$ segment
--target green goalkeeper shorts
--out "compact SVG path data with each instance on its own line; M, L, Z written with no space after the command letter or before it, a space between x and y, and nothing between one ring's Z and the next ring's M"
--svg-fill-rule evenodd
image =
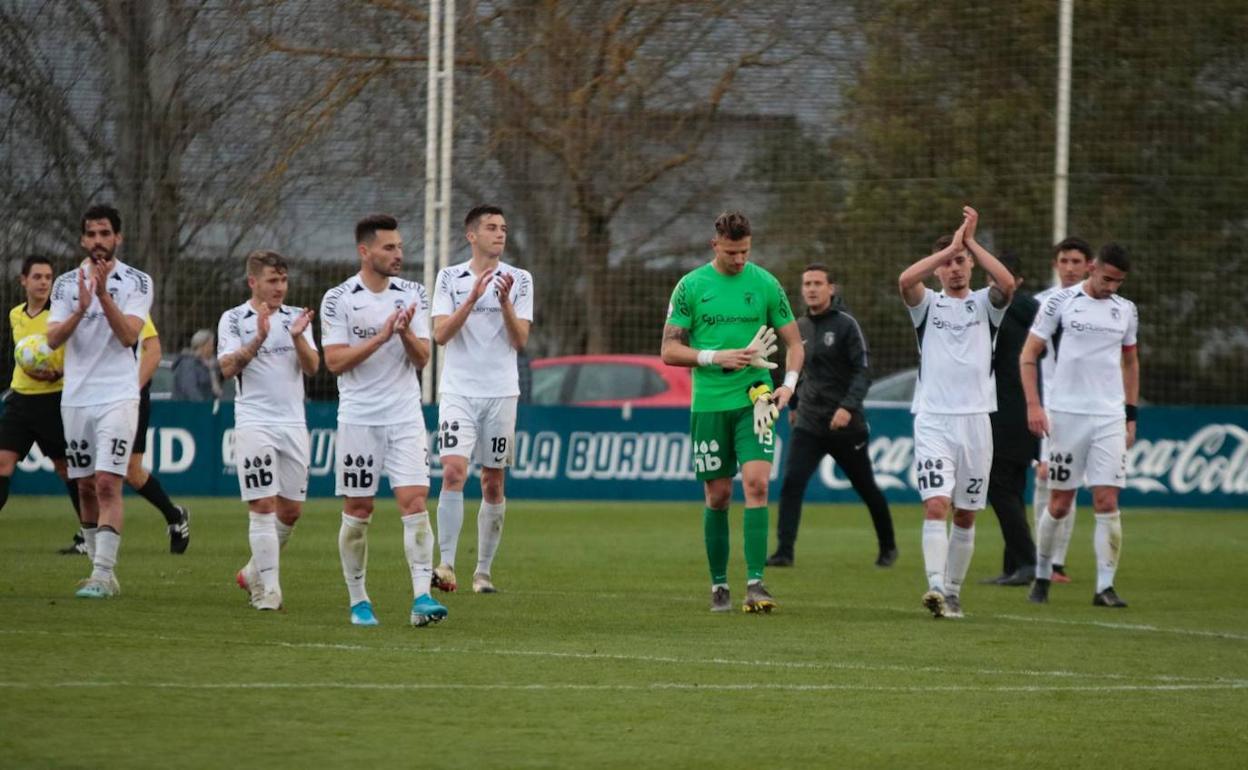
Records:
M763 441L753 432L753 407L744 407L731 410L691 413L691 433L695 474L698 480L704 481L735 476L739 465L753 460L773 461L774 451L774 429Z

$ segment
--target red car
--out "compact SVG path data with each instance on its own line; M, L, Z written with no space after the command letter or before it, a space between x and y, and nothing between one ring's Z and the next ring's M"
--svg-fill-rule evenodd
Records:
M539 405L569 405L615 407L629 404L640 407L689 407L691 403L691 369L666 365L657 355L604 355L578 355L536 359L531 362L532 381L530 402Z

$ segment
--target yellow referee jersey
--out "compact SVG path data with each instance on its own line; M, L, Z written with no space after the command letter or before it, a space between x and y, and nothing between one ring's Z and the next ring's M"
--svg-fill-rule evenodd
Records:
M47 334L50 302L41 311L33 317L27 313L27 303L21 303L10 311L9 317L14 344L32 334ZM63 378L52 382L41 381L31 377L15 362L11 384L11 388L18 393L25 395L33 395L60 392L63 387ZM53 352L52 361L57 370L64 371L65 346Z

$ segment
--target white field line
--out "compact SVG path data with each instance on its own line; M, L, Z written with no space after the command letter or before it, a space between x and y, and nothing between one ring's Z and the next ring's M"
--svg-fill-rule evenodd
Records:
M483 655L650 664L800 670L884 672L962 676L988 676L1130 681L1181 684L1231 686L1248 685L1248 679L1232 677L1196 677L1164 674L1156 675L1056 670L966 668L829 661L785 661L712 657L708 658L541 650L527 650L481 647L416 647L404 645L303 642L288 642L273 640L256 640L242 641L132 633L108 633L58 632L43 630L0 629L0 635L54 636L81 639L117 638L185 644L233 644L244 646L310 650L391 652L400 653Z
M135 682L122 681L28 683L0 681L0 690L97 689L127 688L173 690L322 690L368 691L511 691L534 692L579 691L649 692L664 691L800 692L870 692L920 694L938 692L1028 693L1089 692L1094 693L1204 691L1248 689L1248 682L1193 684L1115 685L1009 685L984 687L971 685L899 686L843 684L790 684L768 683L710 684L676 682L652 682L647 684L503 683L466 684L462 683L255 682L223 683Z
M1047 623L1090 627L1137 632L1182 635L1238 641L1248 641L1248 634L1210 630L1162 627L1150 624L1137 624L1022 616L1010 614L978 613L972 610L967 612L967 617L1039 623ZM922 618L927 616L927 612L917 602L913 608L867 605L851 605L797 600L793 602L796 607L837 610L872 610L916 616ZM586 596L602 599L622 599L631 597L622 593L601 593L589 592L583 593L560 591L525 591L524 594L540 594L560 596ZM703 604L705 600L693 597L669 598L674 602Z

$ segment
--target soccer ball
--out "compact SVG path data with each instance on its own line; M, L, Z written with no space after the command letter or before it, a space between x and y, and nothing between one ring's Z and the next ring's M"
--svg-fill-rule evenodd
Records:
M53 367L52 361L53 351L48 345L46 335L42 334L31 334L18 341L15 348L15 359L18 366L28 374L41 374L49 372Z

